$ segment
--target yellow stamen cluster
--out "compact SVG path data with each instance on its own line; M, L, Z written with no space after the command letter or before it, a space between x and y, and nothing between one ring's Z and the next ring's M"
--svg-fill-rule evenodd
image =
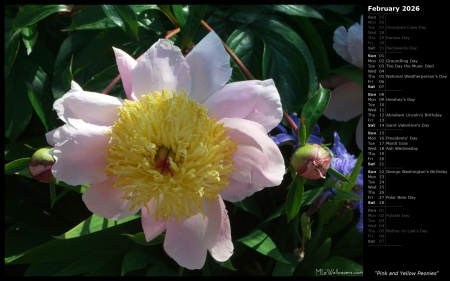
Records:
M202 212L201 203L204 198L212 199L217 198L220 191L228 185L228 176L234 170L231 158L233 154L237 149L237 142L231 140L226 135L227 129L221 124L216 123L215 118L209 118L205 107L188 97L185 92L177 93L166 89L161 92L150 93L144 96L138 101L132 101L126 100L124 105L120 108L119 117L109 132L111 138L108 151L106 172L112 176L117 176L117 181L112 187L124 187L124 199L132 201L131 208L138 206L148 210L147 203L153 199L156 206L153 215L156 220L160 217L164 220L171 219L180 220Z

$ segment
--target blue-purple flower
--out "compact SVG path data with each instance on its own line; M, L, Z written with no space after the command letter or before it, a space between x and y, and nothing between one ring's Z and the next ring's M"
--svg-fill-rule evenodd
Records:
M298 135L298 133L291 128L287 129L281 123L272 130L272 135L271 133L270 136L278 146L284 145L288 144L293 146L294 150L298 149L300 145ZM312 143L321 144L324 140L324 138L317 137L320 135L320 128L317 124L313 130L307 142L308 143ZM295 114L288 114L298 127L300 127L300 122L298 116ZM273 132L279 132L274 135Z
M357 161L354 155L349 154L346 149L344 145L340 141L340 137L336 131L334 134L334 143L332 148L332 152L336 155L331 159L331 167L336 170L342 174L347 175L351 173ZM352 192L360 196L363 196L363 167L361 167ZM358 209L360 212L360 219L357 225L358 232L363 232L363 200L358 200L360 201L354 202L354 209Z

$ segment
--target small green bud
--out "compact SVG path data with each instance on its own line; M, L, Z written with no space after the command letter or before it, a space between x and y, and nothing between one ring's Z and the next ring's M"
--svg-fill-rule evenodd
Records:
M330 167L331 157L327 150L321 146L313 143L314 144L307 144L301 147L295 151L291 159L291 164L297 173L305 178L310 179L316 179L325 178L325 175Z
M55 179L51 171L52 166L54 165L55 161L53 157L49 152L50 148L41 148L36 151L32 156L29 162L29 167L30 173L33 177L35 179L40 182L47 183L53 182Z

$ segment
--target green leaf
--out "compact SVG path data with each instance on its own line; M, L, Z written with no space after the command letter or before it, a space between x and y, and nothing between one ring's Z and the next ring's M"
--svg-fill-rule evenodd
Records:
M343 190L348 192L352 190L356 182L357 177L358 177L363 160L363 152L362 150L358 157L354 167L348 178L350 182L348 183L344 183L342 187Z
M106 229L103 231L97 232L90 235L86 235L73 239L54 239L46 243L13 256L5 257L5 263L18 264L25 264L39 262L55 262L77 258L78 258L95 251L110 251L119 252L136 245L120 234L127 231L127 227L126 224L122 224L115 227Z
M254 215L260 219L263 219L264 216L262 211L261 206L257 200L250 196L242 200L237 202L233 202L233 206L234 205L240 208L245 211Z
M28 88L28 97L34 109L44 126L46 131L49 131L52 127L56 117L53 107L53 99L51 91L51 83L50 79L41 67L32 60L20 59L18 61L21 67L21 72L23 81Z
M360 85L362 86L363 84L363 70L362 70L355 66L350 64L345 64L344 66L337 68L333 70L333 73L340 74L354 81Z
M30 121L32 116L32 107L28 97L27 96L27 89L21 79L19 68L15 67L11 71L10 75L5 80L5 135L10 141L14 141L25 129Z
M140 248L133 248L131 251L127 252L123 259L122 264L121 276L123 276L129 272L140 269L144 268L145 266L151 262L158 262L157 257L153 256L151 253L147 252Z
M29 167L29 164L30 158L21 158L23 159L18 159L11 162L5 165L5 175L9 175L14 174L19 171L20 171Z
M44 147L48 147L48 144L45 139L45 136L40 136L40 137L21 139L17 141L5 144L4 149L4 155L5 161L12 161L20 158L24 158L29 157L38 149Z
M337 201L332 202L328 201L322 206L326 208L324 208L319 210L319 214L322 220L325 224L323 230L323 235L326 237L331 237L336 235L340 231L346 227L352 221L353 213L352 211L347 212L342 215L334 215L340 210L334 207L337 206L341 208L342 205L334 204L327 204L330 203L337 203Z
M305 118L306 132L306 139L309 139L312 131L317 123L318 119L322 116L323 113L327 107L330 99L330 94L331 96L330 90L325 89L320 86L319 90L307 101L302 110L302 114Z
M186 23L188 15L189 15L189 6L187 5L172 5L172 10L177 22L180 29L184 27Z
M54 274L54 276L74 276L89 273L106 264L111 264L111 259L115 259L120 255L113 249L106 251L94 251L78 259L66 267Z
M129 5L102 5L102 8L105 14L118 26L126 33L133 37L137 40L139 40L138 31L139 31L136 13L133 10Z
M350 14L353 10L355 10L356 5L344 5L338 4L340 5L321 5L320 8L322 10L328 10L334 13L344 15Z
M334 200L338 200L342 201L347 200L363 200L363 197L351 192L346 191L342 189L337 189L339 188L335 189L337 193L335 197L334 196Z
M274 5L273 8L274 11L286 14L291 16L295 16L306 17L315 18L323 20L323 18L319 12L318 12L313 8L309 6L305 5Z
M56 189L55 184L56 183L52 182L50 184L50 205L52 209L53 207L56 202Z
M73 261L59 261L61 262L47 263L34 263L29 266L24 274L24 276L31 276L35 277L40 276L52 276L56 274L58 272L69 266L69 265L73 263Z
M62 31L85 30L100 30L117 27L117 25L108 17L104 13L101 5L86 5L81 9L77 10L77 12L73 15L72 20L70 27L63 29Z
M105 218L98 216L94 214L84 221L67 232L54 238L61 239L69 239L90 234L109 228L114 227L127 222L140 218L140 215L138 214L131 216L118 220L109 220Z
M177 273L173 268L169 266L164 263L155 263L145 274L145 276L180 276L182 275Z
M301 228L304 239L310 240L311 238L311 220L309 216L308 217L306 212L305 212L303 213L302 213L300 221L301 223Z
M325 272L327 276L344 276L343 273L346 276L363 276L363 266L351 260L341 257L337 256L333 256L324 263L317 268L322 269L322 272Z
M321 188L316 188L308 190L304 192L303 201L302 205L306 206L310 205L315 198L321 193L322 193L325 188L326 187L319 187Z
M220 265L220 266L232 271L236 271L237 270L232 264L230 259L227 260L223 262L220 262L216 260L214 260L216 263Z
M277 261L274 268L273 273L272 271L272 276L292 276L298 263L298 258L297 258L293 255L286 255L286 259L291 263L287 264L283 262Z
M117 65L113 65L101 72L93 76L88 82L83 85L83 87L95 92L101 92L110 84L112 80L116 78L118 74L118 70ZM124 98L126 97L123 87L121 83L116 83L114 87L108 92L108 95L118 96Z
M331 73L327 49L322 40L322 35L319 33L314 24L312 24L310 19L302 17L298 17L300 18L296 18L297 25L301 30L305 40L307 42L314 60L318 72L321 72L324 77L329 77Z
M123 234L122 235L127 237L139 244L145 246L151 246L160 244L164 242L164 237L166 237L162 234L156 237L152 240L148 242L146 240L144 232L139 232L135 234L134 235L125 233Z
M9 75L11 68L13 64L16 59L20 44L20 30L14 31L13 33L13 30L7 30L9 31L5 31L5 78Z
M37 35L38 35L37 26L38 25L34 24L27 27L24 27L20 29L22 37L22 39L27 50L27 54L29 55L32 52L34 44L36 43Z
M271 221L277 218L286 213L286 207L284 203L280 205L276 211L275 211L270 215L263 221L259 224L258 228L263 228Z
M298 34L294 30L273 16L255 21L250 28L256 32L264 44L264 48L262 62L262 67L263 79L273 79L280 94L282 105L285 112L298 112L309 95L310 87L315 88L317 79L313 59L306 44Z
M13 26L17 28L28 26L32 25L45 18L51 15L56 13L60 13L71 12L71 8L66 5L26 5L20 7L15 19L14 18Z
M337 178L339 180L343 182L350 182L347 178L347 177L331 167L329 167L328 173L333 176Z
M178 21L173 12L171 7L173 7L170 5L157 5L157 6L174 24L179 25Z
M263 79L262 68L262 63L261 63L263 55L264 45L263 43L252 30L251 28L243 26L245 27L239 27L231 34L227 40L227 44L230 48L247 68L252 74L255 78L259 79ZM245 76L241 73L241 71L234 62L234 59L232 62L233 69L233 73L236 81L245 80Z
M347 258L354 260L357 258L362 256L364 247L364 235L358 231L356 227L352 227L341 239L339 239L333 248L331 255L341 256Z
M328 237L323 243L315 252L311 253L307 259L305 257L305 263L307 262L309 266L311 266L317 268L327 260L329 256L331 247L331 238Z
M287 221L290 222L298 213L300 209L303 198L304 190L304 183L305 181L303 177L297 175L290 185L286 201L286 207Z
M81 185L75 186L69 185L61 181L56 180L56 185L63 187L68 190L70 190L81 194L85 192L85 190L90 186L88 185Z
M73 80L72 69L72 64L73 56L83 48L89 45L95 37L96 33L84 31L76 32L69 35L64 41L59 49L55 62L52 81L52 86L53 98L57 99L63 96L71 87L71 81Z
M192 40L198 29L208 7L207 5L190 5L186 7L179 5L173 5L173 9L175 16L176 16L180 26L180 30L182 39L182 44L181 49L183 50L188 49L188 51L191 47Z
M96 33L95 37L87 41L86 39L78 37L85 44L81 46L77 43L77 47L81 48L76 50L76 53L69 53L73 58L72 68L74 79L79 85L83 87L84 83L92 79L95 75L116 64L115 58L112 46L120 46L129 44L129 40L128 36L123 36L123 32L118 32L118 28L113 29L109 29ZM87 30L86 33L90 33Z
M272 258L280 262L289 263L289 261L285 259L276 246L269 236L261 230L257 229L248 235L237 240L238 241L251 248L264 255Z

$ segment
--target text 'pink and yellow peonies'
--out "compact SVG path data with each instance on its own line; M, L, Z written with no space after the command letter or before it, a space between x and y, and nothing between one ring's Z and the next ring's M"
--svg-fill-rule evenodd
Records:
M126 100L97 93L84 91L77 83L72 82L71 90L53 104L64 125L46 134L48 143L52 145L51 153L56 160L51 170L56 179L74 185L91 184L82 196L87 208L95 214L115 221L141 211L142 226L147 242L165 231L164 249L178 264L189 269L203 268L208 250L216 261L227 261L233 252L229 218L223 200L239 201L266 187L280 185L285 170L283 157L275 143L266 134L281 121L282 111L279 94L272 80L256 80L227 83L231 76L230 59L219 38L214 32L210 32L185 58L181 52L170 40L162 39L155 43L138 62L121 50L114 48L117 63L126 95Z

